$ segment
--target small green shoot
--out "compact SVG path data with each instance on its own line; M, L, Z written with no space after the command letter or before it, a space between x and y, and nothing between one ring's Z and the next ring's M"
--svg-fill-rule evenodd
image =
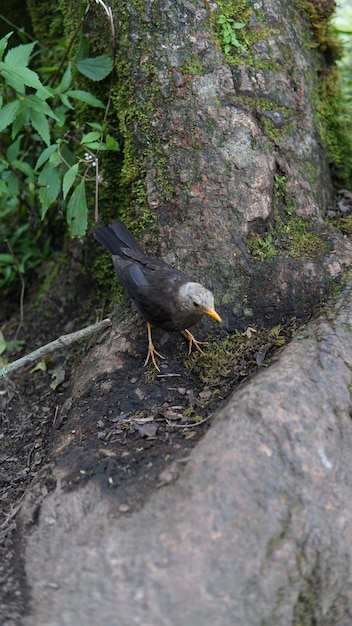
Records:
M236 30L240 30L244 28L245 24L241 22L236 22L234 19L230 18L223 14L220 14L218 21L219 26L220 24L223 47L225 54L229 54L234 46L235 47L245 52L246 50L237 37Z

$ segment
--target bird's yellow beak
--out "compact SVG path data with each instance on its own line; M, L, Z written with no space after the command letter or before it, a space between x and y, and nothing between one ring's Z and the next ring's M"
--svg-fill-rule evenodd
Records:
M204 310L204 313L211 317L218 322L221 323L222 320L221 319L217 312L212 308L211 308L207 310Z

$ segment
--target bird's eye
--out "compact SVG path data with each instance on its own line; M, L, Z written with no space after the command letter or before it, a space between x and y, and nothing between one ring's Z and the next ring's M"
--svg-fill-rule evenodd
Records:
M200 306L197 302L193 301L193 305L195 308L199 308L199 306Z

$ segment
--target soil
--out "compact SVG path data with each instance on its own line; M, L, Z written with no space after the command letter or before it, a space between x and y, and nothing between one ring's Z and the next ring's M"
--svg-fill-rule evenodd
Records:
M127 514L141 506L154 490L176 479L182 470L189 454L211 423L214 412L234 388L235 384L244 380L275 353L275 345L266 343L259 358L260 339L243 359L232 359L232 365L221 380L221 391L203 384L197 364L201 356L196 354L187 359L187 345L181 337L169 334L161 347L166 357L158 374L151 365L143 367L143 355L146 348L145 325L141 323L135 346L137 355L122 354L123 367L111 373L97 373L94 383L77 399L72 397L72 373L84 354L95 342L97 337L78 349L53 355L45 371L29 366L0 381L0 500L0 623L7 626L19 626L22 615L28 613L30 592L26 585L24 566L24 539L36 523L43 498L55 488L58 480L62 489L75 489L94 479L113 500L119 511ZM24 354L62 335L63 330L71 331L84 325L72 303L64 309L56 303L47 303L45 318L25 318L20 335L27 340ZM18 321L14 318L2 329L7 337ZM155 344L162 339L162 331L156 330ZM9 362L23 354L9 354ZM59 310L61 315L47 315L49 311ZM73 321L73 310L78 316Z
M77 489L89 480L96 480L121 513L128 514L142 505L154 490L176 479L182 471L190 452L211 424L214 412L238 384L242 384L268 364L291 338L297 326L306 321L291 319L274 332L261 330L242 352L227 353L225 367L215 384L209 384L200 363L208 358L195 354L187 358L187 348L182 338L171 333L163 339L161 331L156 330L154 341L166 358L161 364L159 375L150 364L143 368L146 346L145 324L141 323L133 332L133 354L122 353L119 368L108 373L97 373L92 385L82 394L73 396L72 380L75 369L96 341L104 342L104 337L95 337L78 348L55 354L46 362L46 370L25 368L0 381L0 621L3 626L20 626L21 617L30 611L30 591L27 587L24 564L25 539L37 522L42 501L59 483L62 489ZM86 303L82 294L91 292L91 288L82 278L79 295L72 287L67 273L58 277L57 288L52 289L54 296L41 302L41 309L27 305L20 335L26 347L6 355L10 362L62 335L87 326ZM1 327L6 339L13 336L20 318L19 313ZM350 214L351 192L341 192L340 201L349 205L345 213ZM339 220L342 210L340 206L330 219ZM249 340L254 329L249 329L247 335Z

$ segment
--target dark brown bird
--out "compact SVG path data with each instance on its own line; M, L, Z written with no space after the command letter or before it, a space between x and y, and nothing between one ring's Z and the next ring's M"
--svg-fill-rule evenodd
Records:
M113 224L95 229L94 236L112 255L113 263L117 274L123 286L135 304L139 312L147 322L148 340L148 352L145 362L145 366L151 358L156 369L160 371L154 356L164 358L154 347L151 330L153 326L172 331L179 331L189 341L189 354L193 344L200 353L204 354L199 344L187 328L198 322L204 313L221 323L221 319L214 307L214 298L212 293L199 283L195 282L186 274L162 261L148 256L143 252L130 232L122 222L116 220Z

